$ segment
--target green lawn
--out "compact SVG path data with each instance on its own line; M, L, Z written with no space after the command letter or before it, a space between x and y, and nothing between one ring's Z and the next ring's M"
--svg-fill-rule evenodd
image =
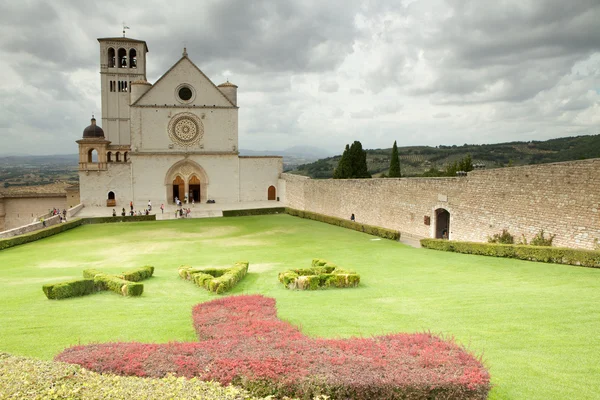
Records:
M111 341L165 342L196 340L191 321L191 305L217 297L179 278L176 269L183 264L198 266L229 266L238 259L250 261L249 274L230 294L259 293L276 298L280 317L297 325L308 335L326 337L370 336L396 332L428 331L454 337L476 354L481 354L492 375L493 389L490 399L598 399L600 390L600 270L449 253L410 248L402 244L316 222L283 215L108 224L84 226L38 242L0 251L0 351L49 359L69 345ZM41 289L42 284L81 277L83 269L92 267L114 273L147 264L156 266L155 276L144 282L145 292L140 298L124 298L108 291L84 297L57 301L47 300ZM309 266L313 257L323 258L361 273L361 285L355 289L337 289L308 292L286 290L277 280L277 272L291 268Z

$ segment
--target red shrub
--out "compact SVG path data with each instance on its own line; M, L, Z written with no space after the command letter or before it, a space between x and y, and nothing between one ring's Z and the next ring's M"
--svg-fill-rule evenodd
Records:
M485 399L490 388L490 377L480 361L456 344L427 333L409 334L395 334L371 338L355 338L342 340L312 339L301 334L297 328L276 318L275 299L257 295L226 297L198 305L193 308L193 321L200 341L193 343L148 344L134 343L110 343L70 347L57 356L55 360L79 364L90 370L126 375L162 377L170 373L178 375L241 385L257 395L273 394L307 398L320 394L330 395L335 398L372 399Z

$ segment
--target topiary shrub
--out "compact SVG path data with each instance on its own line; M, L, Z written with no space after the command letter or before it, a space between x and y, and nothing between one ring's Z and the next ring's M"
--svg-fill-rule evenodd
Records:
M321 288L328 288L332 287L341 288L356 287L360 282L360 276L354 272L345 270L333 264L321 259L312 259L311 268L303 268L290 270L282 272L278 275L279 281L285 285L288 289L311 290L315 290Z
M73 297L77 297L95 293L97 290L93 279L86 279L76 280L43 285L42 289L48 299L61 299Z
M190 280L200 287L202 287L212 292L219 294L229 291L247 274L249 264L246 260L234 263L233 267L225 269L209 268L194 268L190 266L181 266L178 270L179 276L183 279Z
M124 272L117 277L129 281L134 282L138 282L152 277L154 270L154 266L145 266L140 268L126 272Z

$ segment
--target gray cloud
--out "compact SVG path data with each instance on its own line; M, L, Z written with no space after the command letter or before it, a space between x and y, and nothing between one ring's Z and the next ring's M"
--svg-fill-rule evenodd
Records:
M600 9L599 0L511 0L497 3L471 0L419 0L400 4L391 0L358 1L242 1L230 0L180 1L167 4L158 0L107 1L96 3L62 0L52 1L0 2L0 101L0 134L4 141L0 152L76 153L76 143L92 112L100 116L100 97L98 37L121 36L121 20L131 27L126 35L147 41L150 49L147 76L153 82L180 58L184 44L192 60L217 84L228 78L239 86L240 118L240 147L254 149L281 149L294 144L310 144L338 150L352 140L363 140L364 147L387 147L401 136L403 144L451 144L495 142L507 140L538 140L570 134L597 133L600 90Z

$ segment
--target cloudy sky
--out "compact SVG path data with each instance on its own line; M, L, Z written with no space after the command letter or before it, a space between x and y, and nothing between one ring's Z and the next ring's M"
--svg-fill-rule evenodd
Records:
M238 85L240 149L277 150L297 145L313 145L340 154L345 144L359 139L365 148L386 148L397 139L399 145L428 145L540 140L557 137L600 133L600 0L362 0L187 0L73 1L0 0L0 153L49 154L77 153L76 141L93 113L101 115L98 37L120 36L123 21L131 28L126 36L148 41L148 80L153 83L180 58L185 43L190 57L217 85L228 79Z

